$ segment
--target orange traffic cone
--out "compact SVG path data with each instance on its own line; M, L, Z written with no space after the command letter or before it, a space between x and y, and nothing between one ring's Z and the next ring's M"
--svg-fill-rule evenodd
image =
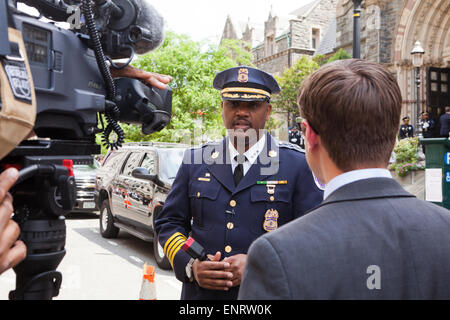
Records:
M140 293L139 298L139 300L157 300L156 295L156 289L154 280L155 276L155 270L153 266L149 265L147 265L147 261L144 265L143 270L143 279Z

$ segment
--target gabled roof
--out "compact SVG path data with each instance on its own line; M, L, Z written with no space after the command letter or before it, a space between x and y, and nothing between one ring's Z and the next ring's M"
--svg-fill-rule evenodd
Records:
M263 24L259 24L252 22L251 22L249 18L248 21L239 21L235 22L228 14L227 20L225 25L230 24L232 28L232 29L236 35L236 39L242 39L243 33L248 29L253 29L252 47L255 46L259 43L264 40L264 26Z
M319 46L316 51L314 55L321 54L326 55L324 54L332 53L336 47L336 17L333 17L330 22L328 26L327 30L324 35L320 42Z
M290 15L293 15L299 18L307 17L315 8L320 2L322 0L314 0L314 1L299 8L291 12Z

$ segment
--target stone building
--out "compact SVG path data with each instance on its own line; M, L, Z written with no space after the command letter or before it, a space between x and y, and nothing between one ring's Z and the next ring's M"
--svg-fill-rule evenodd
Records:
M253 63L260 69L275 75L279 75L287 68L291 67L302 55L313 56L332 19L335 17L335 11L337 0L314 0L287 15L276 15L270 10L268 18L263 25L253 24L249 22L245 25L241 23L233 24L231 17L227 17L222 38L241 39L248 42L254 57Z
M234 22L228 14L225 24L223 32L221 38L221 42L225 39L239 39L245 41L248 45L247 50L251 51L252 47L258 45L262 40L264 35L263 24L258 24L251 22L250 17L247 22L242 21Z
M413 121L414 126L417 122L417 113L426 110L430 113L431 117L437 119L444 111L444 106L450 106L450 0L364 0L361 6L361 58L379 62L385 64L397 78L403 97L403 116L409 115ZM336 43L328 47L333 49L342 48L351 54L353 37L353 0L339 0L336 9ZM416 109L416 74L412 62L411 52L417 39L425 51L423 65L420 69L420 101L419 110Z

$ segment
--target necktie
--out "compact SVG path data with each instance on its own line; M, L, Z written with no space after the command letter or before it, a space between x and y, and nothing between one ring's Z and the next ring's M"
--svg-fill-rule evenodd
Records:
M243 166L243 162L247 161L245 156L241 157L242 156L237 156L236 155L235 160L238 161L238 164L235 169L233 174L235 185L236 187L244 176Z

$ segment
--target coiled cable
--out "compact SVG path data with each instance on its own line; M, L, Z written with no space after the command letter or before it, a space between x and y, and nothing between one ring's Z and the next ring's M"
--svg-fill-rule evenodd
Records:
M123 131L118 122L120 111L115 103L115 86L109 67L106 62L106 57L105 57L93 16L92 6L90 0L83 0L82 3L83 12L86 22L87 29L90 37L97 63L106 86L106 98L107 100L105 110L105 116L107 120L107 125L102 135L102 140L104 145L112 149L116 149L122 145L125 136ZM112 132L116 132L117 138L115 142L110 142L110 136Z

